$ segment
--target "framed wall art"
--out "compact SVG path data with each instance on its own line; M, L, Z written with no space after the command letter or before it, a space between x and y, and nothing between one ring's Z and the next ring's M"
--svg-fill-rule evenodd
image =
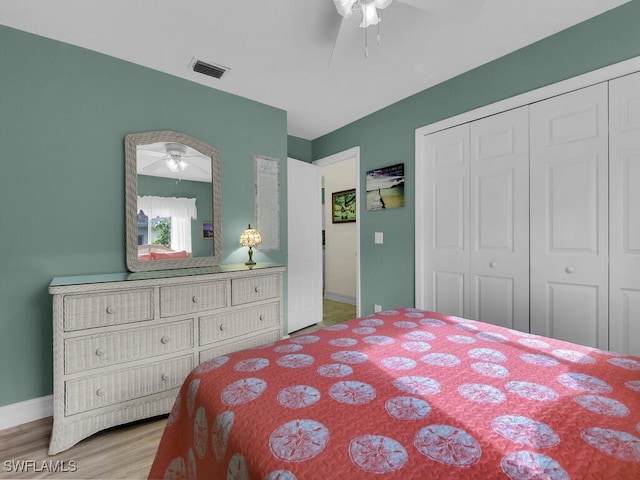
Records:
M356 189L351 189L332 193L332 223L339 223L356 222Z
M367 201L367 210L378 210L404 207L404 163L398 164L373 170L367 172L366 179Z
M213 239L213 223L211 222L202 222L202 238L205 239Z

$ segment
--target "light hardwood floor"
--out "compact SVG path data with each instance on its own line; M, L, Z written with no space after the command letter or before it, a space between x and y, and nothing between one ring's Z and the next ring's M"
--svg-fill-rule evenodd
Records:
M89 479L146 479L155 455L166 421L166 415L102 431L80 442L68 450L53 456L47 455L52 423L51 417L0 431L0 479L72 479L76 480ZM19 463L26 460L33 463ZM59 470L54 472L48 471L53 469Z

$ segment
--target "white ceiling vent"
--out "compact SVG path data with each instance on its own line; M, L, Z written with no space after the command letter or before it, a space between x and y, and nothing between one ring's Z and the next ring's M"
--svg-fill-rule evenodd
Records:
M192 67L193 71L206 75L219 79L224 75L228 68L220 65L210 64L203 62L199 60L193 60Z

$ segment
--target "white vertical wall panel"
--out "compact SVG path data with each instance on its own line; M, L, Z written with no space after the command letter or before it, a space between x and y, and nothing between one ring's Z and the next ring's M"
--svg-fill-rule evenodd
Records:
M524 106L470 123L470 300L471 316L479 320L529 332L529 140L528 107Z
M636 355L640 355L640 72L610 82L610 223L610 348L615 351Z
M531 332L601 348L608 348L608 122L607 83L602 83L530 105L530 131L531 275L530 279L531 303Z

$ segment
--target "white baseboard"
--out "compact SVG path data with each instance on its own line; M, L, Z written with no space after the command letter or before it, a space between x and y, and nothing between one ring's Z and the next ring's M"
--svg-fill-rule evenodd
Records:
M53 394L47 396L28 400L21 402L0 407L0 430L6 429L12 427L37 420L48 417L53 415Z
M356 298L340 294L329 292L325 292L324 297L327 299L336 301L352 305L356 305Z

